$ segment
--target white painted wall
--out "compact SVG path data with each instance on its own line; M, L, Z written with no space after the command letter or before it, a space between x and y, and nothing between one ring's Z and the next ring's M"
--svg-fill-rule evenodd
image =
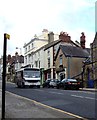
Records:
M34 68L35 67L36 67L35 61L37 61L38 65L37 67L39 68L45 68L44 67L45 63L44 58L44 48L41 49L33 54L33 63L32 63ZM39 60L40 62L40 67L39 66Z
M26 53L24 53L24 65L30 64L33 63L32 57L32 53L39 49L40 48L48 43L48 41L39 39L40 40L34 40L33 43L33 48L31 48L32 43L28 44L24 49L25 49ZM26 59L27 57L27 61L26 63ZM29 48L30 45L30 50ZM27 52L26 50L27 47ZM30 56L30 57L29 58L29 56Z

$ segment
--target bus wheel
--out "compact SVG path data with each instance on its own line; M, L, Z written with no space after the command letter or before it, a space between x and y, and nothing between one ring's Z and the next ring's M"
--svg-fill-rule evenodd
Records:
M17 87L20 88L21 87L17 81Z
M25 88L24 82L23 81L21 87L24 88Z

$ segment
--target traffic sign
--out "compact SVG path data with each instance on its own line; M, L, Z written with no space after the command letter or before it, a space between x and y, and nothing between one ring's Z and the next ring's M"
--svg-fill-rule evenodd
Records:
M6 34L6 39L10 39L10 35L8 34Z

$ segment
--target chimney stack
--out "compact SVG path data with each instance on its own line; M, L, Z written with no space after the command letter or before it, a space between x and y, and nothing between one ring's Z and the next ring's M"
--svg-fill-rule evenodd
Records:
M63 43L64 42L70 43L71 42L71 38L70 35L69 37L67 33L62 31L61 33L60 31L59 39L61 39Z
M47 39L48 41L48 30L47 29L43 29L42 33L43 39Z
M54 40L54 33L53 32L49 32L48 37L48 43L55 41Z
M86 43L84 32L80 33L82 34L80 38L80 44L83 49L85 49L85 41Z

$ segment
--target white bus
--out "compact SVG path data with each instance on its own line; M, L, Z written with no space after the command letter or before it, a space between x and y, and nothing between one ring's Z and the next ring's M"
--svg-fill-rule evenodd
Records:
M32 86L32 87L37 86L35 87L40 88L40 69L34 68L21 68L21 69L16 71L15 74L15 82L18 88L19 87Z

